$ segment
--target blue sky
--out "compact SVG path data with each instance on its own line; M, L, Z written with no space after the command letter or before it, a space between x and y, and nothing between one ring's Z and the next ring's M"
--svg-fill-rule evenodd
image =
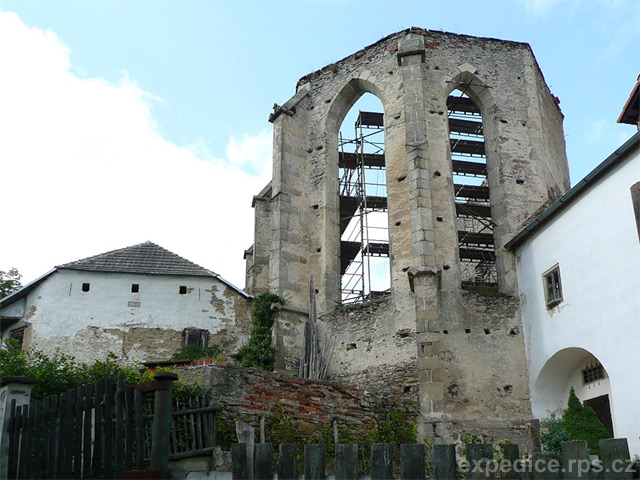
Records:
M28 282L59 263L150 240L217 272L243 287L243 251L252 241L251 197L266 182L270 171L270 124L266 121L274 102L282 104L291 96L300 77L348 55L393 32L412 26L530 43L552 92L560 98L573 184L634 133L635 128L616 124L616 119L640 71L640 2L636 0L352 1L244 1L0 0L0 58L3 68L0 97L0 153L2 190L16 208L4 212L3 229L12 235L0 235L0 270L17 267Z

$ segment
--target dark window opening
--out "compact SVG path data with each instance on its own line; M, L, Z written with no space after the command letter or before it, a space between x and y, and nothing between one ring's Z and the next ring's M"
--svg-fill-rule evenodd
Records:
M185 286L179 286L179 294L181 294L182 295L187 293L187 287Z
M582 370L583 386L597 381L605 378L604 367L598 362L596 364L588 366Z
M454 188L459 251L462 284L462 288L485 287L497 287L497 276L494 234L494 223L492 218L488 180L487 164L482 117L479 107L462 90L454 90L447 99L448 117L451 156Z
M558 264L543 274L545 293L546 305L548 309L555 307L563 301L562 289L560 273Z
M22 348L23 345L24 333L26 327L22 327L11 331L10 334L10 338L17 341L19 348Z
M359 110L355 119L353 136L340 132L339 143L340 251L341 287L341 303L356 303L383 296L389 293L391 284L386 170L384 148L384 113ZM371 105L366 102L375 98L371 95L365 95L363 104L370 108L380 105L376 98L377 105ZM353 109L343 125L347 125L355 109ZM402 181L405 177L400 177L397 181Z
M83 283L82 286L82 291L85 292L89 292L90 290L90 283Z
M190 328L183 330L183 349L189 346L195 346L199 347L204 348L208 347L209 338L209 334L208 330Z
M132 284L131 287L131 293L138 293L139 291L139 284Z

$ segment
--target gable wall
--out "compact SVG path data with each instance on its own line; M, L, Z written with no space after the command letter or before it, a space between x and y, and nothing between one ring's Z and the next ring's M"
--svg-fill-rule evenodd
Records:
M84 362L91 362L111 352L133 361L166 360L182 348L184 328L207 329L210 333L210 344L221 344L226 355L234 352L248 337L250 326L250 300L214 278L91 272L60 269L27 295L25 315L19 324L12 325L11 330L27 324L24 347L33 347L50 354L58 348ZM82 292L82 283L90 283L90 292ZM139 293L131 293L131 286L139 283ZM187 286L187 294L179 295L179 286ZM4 338L9 337L10 329L2 333Z

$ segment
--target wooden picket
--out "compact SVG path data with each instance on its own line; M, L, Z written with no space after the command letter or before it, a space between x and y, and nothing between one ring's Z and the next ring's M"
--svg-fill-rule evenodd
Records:
M56 396L51 396L21 407L11 406L9 446L9 479L49 478L54 479L123 478L128 472L149 468L152 450L151 426L154 420L153 397L144 394L158 390L158 382L136 386L126 386L122 375L116 382L112 379L80 387ZM214 446L213 416L216 410L209 399L202 397L180 399L174 399L173 410L166 413L171 415L170 431L160 435L172 438L169 447L169 460L212 453Z
M559 462L551 453L535 453L531 459L520 459L519 447L514 444L501 445L502 458L494 462L494 446L490 444L466 444L465 451L466 469L457 463L455 444L437 444L432 447L430 465L426 463L425 444L400 445L400 465L394 465L394 446L390 444L372 444L371 449L369 477L373 480L398 478L404 480L423 480L430 471L433 480L452 480L461 478L510 479L548 479L631 480L638 477L640 466L630 460L626 439L600 440L602 462L593 462L585 455L587 451L586 442L580 441L564 442L563 447L563 463ZM274 450L271 443L254 445L253 479L258 480L274 478L275 473L279 479L296 479L299 475L296 456L297 444L279 444L278 462L274 462ZM358 472L358 444L337 444L335 448L334 475L336 480L361 478L365 472ZM304 446L304 463L302 470L306 479L326 480L326 448L324 444L309 444ZM231 449L232 459L232 479L237 480L249 479L247 446L243 444L233 444Z

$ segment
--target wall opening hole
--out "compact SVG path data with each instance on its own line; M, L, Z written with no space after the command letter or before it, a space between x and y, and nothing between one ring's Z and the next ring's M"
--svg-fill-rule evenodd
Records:
M438 222L442 222L443 221L443 217L436 217L436 219Z
M400 226L401 225L401 221L397 221L395 224L396 226Z
M523 179L516 179L516 183L522 185L520 184L524 184L525 182L525 180Z
M490 329L485 328L484 331L485 335L487 335L491 334L491 333Z
M82 286L82 291L85 292L89 292L90 290L90 283L83 283Z
M179 294L181 294L182 295L187 293L187 287L185 286L179 286Z
M443 330L443 334L446 335L448 335L449 331L448 333L448 330Z
M138 293L139 291L139 284L132 284L131 287L131 293Z
M471 329L467 328L465 329L464 330L466 334L467 334L471 333Z
M404 181L406 178L406 176L401 176L397 178L397 181L400 182Z
M404 393L410 393L411 391L411 386L407 385L408 386L404 386L403 394Z
M318 253L320 253L322 249L321 248L317 248L316 251Z
M319 207L319 205L317 204L315 204L311 207L315 210L317 210Z

